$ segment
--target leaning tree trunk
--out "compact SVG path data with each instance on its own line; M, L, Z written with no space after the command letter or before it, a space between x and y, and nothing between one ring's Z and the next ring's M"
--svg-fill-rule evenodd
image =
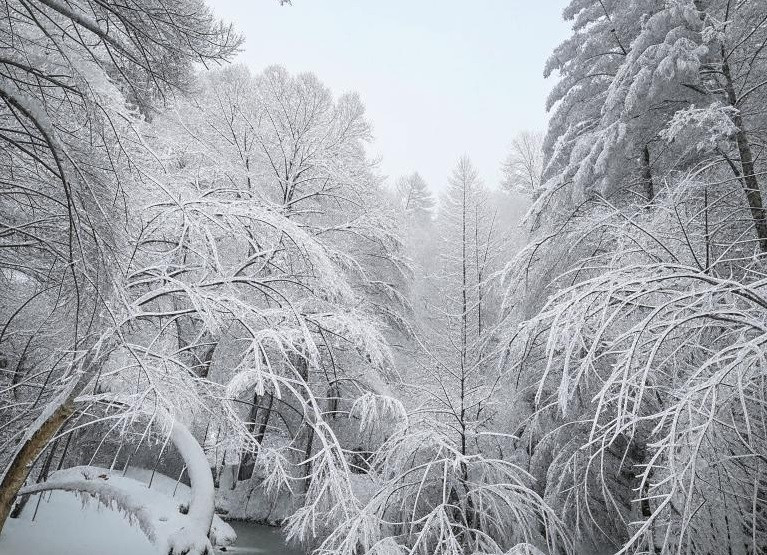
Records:
M36 480L38 483L46 480L59 442L59 438L57 438L50 447L48 454ZM23 496L14 506L10 514L10 518L18 518L22 513L30 497L28 496Z
M24 436L19 447L0 481L0 533L10 513L15 498L27 479L33 464L74 411L74 395L71 393L62 395L50 407L54 410L43 413L32 426L29 432Z
M90 381L98 365L94 359L94 353L87 353L80 364L82 372L79 376L72 376L69 383L46 407L42 413L30 427L21 440L18 447L0 480L0 533L12 509L14 500L27 479L34 463L75 411L75 399Z

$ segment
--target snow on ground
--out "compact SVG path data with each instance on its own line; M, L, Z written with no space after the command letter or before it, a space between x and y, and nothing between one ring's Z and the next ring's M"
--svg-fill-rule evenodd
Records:
M155 555L157 551L138 527L130 524L124 515L118 511L103 506L88 496L84 498L72 493L56 491L44 493L34 520L32 518L38 503L38 495L32 496L20 518L8 520L0 538L0 555L115 555ZM110 473L106 470L91 468L98 475L108 475L111 482L140 495L142 500L152 512L167 518L167 523L171 525L180 503L188 503L190 488L156 472L150 488L146 488L152 472L141 469L130 469L124 478L121 472ZM234 539L234 533L230 526L217 518L213 525L220 539Z
M129 525L125 517L118 512L104 507L92 500L83 507L82 501L73 493L55 491L44 495L33 523L32 518L38 499L37 494L31 498L20 518L8 520L0 536L0 554L7 555L156 555L156 550L138 528Z

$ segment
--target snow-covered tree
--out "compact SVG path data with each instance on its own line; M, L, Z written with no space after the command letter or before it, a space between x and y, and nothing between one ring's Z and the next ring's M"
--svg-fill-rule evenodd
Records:
M189 206L212 207L213 213L200 220L226 218L231 231L221 238L216 227L180 242L190 224L184 210L156 219L163 222L178 221L160 241L178 243L164 258L177 257L176 268L229 265L249 292L241 301L263 316L258 325L267 346L247 350L242 335L254 333L237 324L199 329L194 317L179 316L179 340L205 378L221 383L236 380L243 358L300 381L304 401L283 395L267 381L242 381L234 392L240 427L211 425L216 432L208 441L217 472L223 464L240 465L236 475L244 488L264 488L300 499L303 493L309 507L313 490L325 487L316 477L315 468L329 440L318 433L318 418L331 427L344 444L334 452L349 463L360 440L357 433L349 433L340 416L348 412L355 398L370 392L382 393L393 378L385 337L394 337L402 323L401 269L397 261L400 247L379 188L360 143L364 136L347 130L350 121L364 131L365 125L357 108L343 126L336 119L348 116L344 102L335 107L331 94L312 76L292 77L276 67L253 79L245 69L237 67L204 76L199 97L178 104L170 114L156 121L156 153L164 159L166 173L173 176L174 191L186 191L197 199ZM295 107L289 113L299 115L305 105L314 105L318 113L304 122L274 123L282 103L294 97ZM296 159L282 162L295 169L296 177L283 178L272 163L290 140ZM215 248L215 257L204 263L192 263L195 256ZM321 400L321 413L306 412L306 404L313 399ZM318 530L301 529L300 536L308 542ZM344 466L336 475L347 476L350 467ZM285 478L276 488L274 477L283 474ZM302 137L289 131L294 128L302 129Z
M334 256L354 274L355 286L365 290L365 296L391 325L398 326L397 287L405 266L399 252L401 238L393 223L393 214L373 165L366 157L364 148L370 137L369 126L364 116L364 107L356 95L347 94L337 98L312 74L291 75L282 68L274 66L254 77L243 67L235 67L206 75L200 82L200 98L179 107L181 141L174 146L182 158L195 157L204 144L203 156L222 157L231 163L231 186L246 189L279 206L283 214L335 249Z
M391 413L387 419L393 427L386 442L379 447L372 461L371 472L376 476L376 489L358 515L341 523L320 547L320 553L443 553L505 553L508 549L529 550L569 550L568 537L559 520L532 487L531 476L508 458L513 440L499 424L498 413L504 411L498 395L504 378L498 371L499 343L494 338L498 289L492 280L504 246L490 194L481 184L476 171L468 158L463 156L454 171L433 223L439 234L432 247L436 252L431 265L415 266L416 278L427 282L418 292L428 300L424 309L415 311L416 349L404 349L402 374L406 382L395 389L404 401L404 407L383 399L367 403L381 414Z
M0 525L31 496L54 490L70 491L124 513L163 554L209 554L234 540L233 532L214 512L217 505L236 518L270 513L299 541L323 555L651 553L723 553L753 555L767 551L767 423L764 346L767 329L767 225L762 188L766 121L767 11L763 3L722 0L570 0L563 13L573 32L554 52L543 71L558 78L546 105L552 114L546 135L518 134L503 165L501 190L485 187L468 157L460 158L438 203L418 172L402 177L389 189L366 153L372 130L357 94L334 95L313 73L293 74L276 65L254 74L242 66L202 70L231 58L241 40L199 1L133 0L125 4L86 0L8 0L0 22L0 510ZM143 459L182 482L179 501L147 490L127 474ZM512 226L532 201L524 232Z
M689 0L681 2L572 2L564 14L575 18L574 35L559 47L547 65L547 72L558 71L561 79L548 100L554 111L546 142L549 184L539 206L564 193L571 204L577 204L598 194L611 196L630 193L628 197L651 202L660 187L666 168L687 171L710 163L711 170L725 169L742 183L745 207L756 237L756 247L763 252L767 247L767 226L752 143L761 124L760 98L765 84L758 77L764 64L759 46L765 41L761 10L753 3ZM708 137L699 136L704 126Z
M396 181L395 187L396 192L401 204L402 209L408 218L418 225L424 225L433 218L436 202L427 184L417 171Z
M491 366L493 348L489 340L493 326L495 313L491 295L494 257L498 256L500 231L496 227L494 209L488 202L488 193L480 183L478 174L468 157L462 157L451 176L448 189L442 201L437 221L441 236L439 264L435 287L438 299L435 306L439 314L433 323L435 333L432 344L440 364L448 374L441 377L450 395L446 401L453 406L459 422L461 452L466 454L467 442L466 431L481 419L482 405L488 390L487 373Z
M574 0L565 8L563 15L565 19L573 21L573 35L556 48L546 65L544 73L548 77L556 72L559 78L547 101L547 108L552 114L544 143L546 166L545 178L552 181L548 188L549 192L565 183L569 183L580 168L581 162L602 131L602 112L609 90L628 54L632 43L639 33L645 14L649 13L658 2L654 0L630 2L595 0ZM575 183L573 188L567 188L564 192L577 198L583 184ZM631 167L623 163L618 166L625 170ZM584 165L583 171L590 171L591 165Z
M675 552L680 549L758 553L763 547L762 440L755 431L765 417L758 391L763 380L758 345L764 309L759 306L761 279L755 265L729 258L722 246L731 210L709 205L707 221L700 219L701 204L715 189L692 179L674 185L679 193L658 197L656 214L622 212L605 204L601 222L581 227L579 235L595 232L613 236L611 248L583 262L581 268L563 276L561 288L534 319L510 336L520 355L516 363L526 365L530 402L536 407L523 434L531 452L530 471L542 481L544 498L581 534L581 540L633 552ZM719 194L734 186L719 185Z
M155 0L134 2L130 6L87 2L6 2L0 32L3 42L0 78L3 200L0 204L4 229L2 254L4 357L14 367L8 387L3 389L3 407L9 426L4 426L3 473L0 500L0 528L4 523L12 503L35 460L74 411L75 400L97 375L109 348L102 331L124 317L114 311L132 224L124 201L138 174L136 161L142 151L137 133L142 121L134 104L147 116L155 100L185 85L195 61L213 62L226 59L240 44L229 28L218 23L203 4L194 0L171 4Z
M763 250L759 146L763 115L758 107L762 84L765 9L753 3L709 2L575 2L564 11L575 20L574 35L557 49L548 66L561 78L550 99L553 114L546 141L546 185L533 211L534 234L528 247L507 266L506 331L510 347L506 367L517 376L515 397L528 415L515 426L527 451L526 468L537 478L536 490L571 527L582 550L602 546L617 552L723 551L755 554L762 550L761 454L753 434L731 439L763 419L760 402L752 402L760 377L759 365L749 362L758 328L750 328L755 313L735 299L741 293L758 304Z
M536 132L522 131L512 141L510 151L502 166L503 176L502 187L509 191L518 191L532 198L537 197L543 184L543 173L544 169L543 158L543 134Z

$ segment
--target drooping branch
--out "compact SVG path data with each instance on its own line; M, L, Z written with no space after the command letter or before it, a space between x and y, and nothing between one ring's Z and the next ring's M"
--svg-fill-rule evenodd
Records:
M108 475L94 476L94 467L75 467L61 471L57 471L47 481L25 487L19 491L19 495L30 495L47 491L62 491L80 494L87 494L96 499L106 507L114 508L127 515L129 520L135 520L141 530L152 544L156 544L158 536L157 526L158 518L151 510L144 499L127 490L108 483Z

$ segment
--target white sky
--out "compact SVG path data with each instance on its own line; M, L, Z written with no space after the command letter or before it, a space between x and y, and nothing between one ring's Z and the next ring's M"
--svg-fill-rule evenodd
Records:
M499 168L514 132L525 129L543 129L546 121L544 102L552 83L542 79L543 65L554 47L567 36L567 25L560 19L566 0L294 0L292 6L279 6L278 0L208 0L218 16L234 24L246 38L245 49L238 59L256 72L271 64L281 64L292 72L312 71L337 95L351 90L360 93L376 138L369 153L381 159L381 172L393 178L418 170L434 190L442 189L459 155L469 153L487 184L496 184L500 178Z

